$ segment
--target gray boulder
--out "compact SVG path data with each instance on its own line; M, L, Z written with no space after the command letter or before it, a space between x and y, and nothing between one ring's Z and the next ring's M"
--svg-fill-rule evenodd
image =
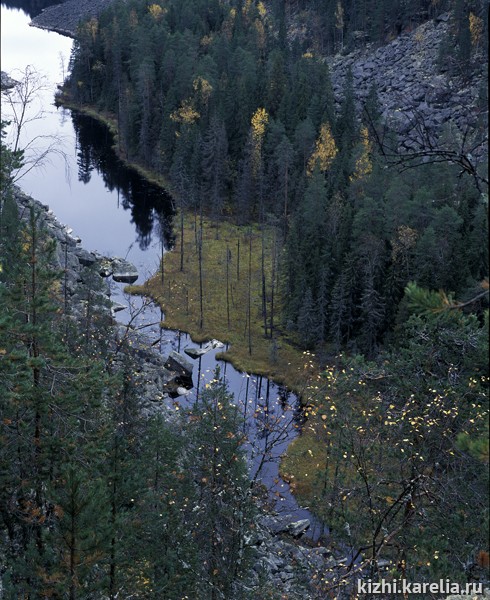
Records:
M184 356L178 353L179 352L172 351L169 355L164 365L165 368L173 372L182 377L192 378L193 366L191 362L187 360Z
M218 340L213 339L200 348L192 347L184 349L185 353L192 358L195 359L203 355L213 349L220 348L224 347L224 344Z
M310 522L309 519L304 519L289 524L287 530L293 537L298 538L306 532L310 526Z
M184 351L187 355L194 359L195 359L205 354L208 350L206 347L199 348L195 347L191 347L189 348L185 348Z
M84 248L79 247L75 249L75 253L81 265L86 266L90 266L94 264L96 260L96 258L94 254L84 249Z
M16 86L18 82L11 78L10 77L6 72L2 71L0 73L1 77L0 82L0 88L2 91L11 89L15 87Z
M129 283L134 283L138 279L139 275L136 268L132 264L125 260L120 258L116 258L111 260L112 268L112 277L114 281L118 282Z

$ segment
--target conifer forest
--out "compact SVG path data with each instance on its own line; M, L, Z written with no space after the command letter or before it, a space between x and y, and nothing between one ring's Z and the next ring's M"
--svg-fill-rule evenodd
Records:
M220 367L186 410L143 410L141 379L150 351L135 346L130 325L117 325L95 264L81 259L72 290L69 278L68 240L57 240L37 204L19 204L22 169L32 166L30 149L7 135L12 119L2 115L0 229L0 596L8 600L252 600L403 598L403 594L372 595L358 590L358 581L454 582L490 588L489 556L488 275L488 4L487 0L113 0L78 22L67 72L55 101L78 114L90 114L110 127L117 156L163 187L172 202L172 217L161 216L161 262L148 281L130 290L161 304L167 328L189 332L196 343L217 339L230 345L228 357L238 371L257 373L286 386L301 400L301 432L278 456L280 478L288 483L296 501L325 526L317 539L264 526L272 511L261 475L273 446L284 440L282 430L257 411L247 418L263 419L261 455L247 435L244 415ZM88 177L93 156L79 149L79 178ZM412 598L440 598L431 591Z

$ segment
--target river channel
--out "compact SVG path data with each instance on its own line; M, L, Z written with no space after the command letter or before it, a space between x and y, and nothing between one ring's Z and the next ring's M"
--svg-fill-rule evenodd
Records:
M172 201L165 191L145 181L136 173L122 164L111 149L111 137L106 128L90 118L54 105L55 87L62 82L69 62L72 40L59 34L30 27L31 15L18 8L9 7L8 3L1 6L1 67L15 79L20 79L28 64L46 77L46 87L40 96L39 103L31 105L31 116L41 116L26 125L24 143L36 137L37 150L57 136L56 146L61 152L51 154L49 162L23 176L18 182L23 191L50 207L60 221L73 229L73 233L81 238L84 249L106 255L126 258L138 268L140 284L158 268L162 246L168 249L171 236ZM194 361L193 388L188 395L173 399L170 405L176 410L182 410L191 403L198 401L200 392L212 378L218 363L243 417L243 426L251 443L250 477L255 477L264 449L272 448L269 458L261 467L259 479L267 487L271 501L278 512L292 516L293 520L310 518L311 526L308 535L316 541L323 532L323 527L310 512L298 506L287 484L278 476L278 461L290 442L299 434L302 419L298 399L285 389L264 378L239 372L229 364L216 361L217 347ZM145 331L150 342L158 346L165 356L172 350L183 351L194 344L186 334L149 325L164 318L159 308L154 306L145 309L140 325L149 324ZM123 295L122 286L115 284L114 297L129 308L116 314L123 323L130 318L133 300ZM8 109L2 101L2 119L8 118Z

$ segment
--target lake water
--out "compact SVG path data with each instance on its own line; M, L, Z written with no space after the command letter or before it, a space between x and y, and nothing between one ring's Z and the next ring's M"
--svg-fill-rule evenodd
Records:
M37 137L39 147L49 142L50 136L57 135L57 147L63 154L54 154L42 168L29 171L18 183L23 190L51 208L61 222L73 229L73 233L81 238L83 247L110 256L121 256L133 263L140 273L139 284L158 269L162 245L167 249L171 235L172 201L165 191L144 181L139 175L123 165L111 150L111 137L105 128L92 119L54 105L54 94L69 62L72 40L55 33L29 27L30 17L22 10L1 5L1 68L17 80L30 64L46 78L46 88L31 108L31 117L39 113L41 117L26 125L24 143ZM270 448L271 452L261 470L260 480L268 488L271 499L277 510L292 515L295 520L309 518L312 524L309 536L317 540L324 528L308 511L298 507L288 485L278 477L278 460L300 429L302 417L297 397L264 378L238 372L230 364L220 363L221 374L225 376L236 403L244 416L244 428L251 442L251 478L261 462L261 453ZM194 386L189 395L168 402L177 411L198 400L200 391L213 377L217 362L215 356L219 349L214 349L194 361ZM151 342L158 340L161 351L166 355L172 349L180 351L194 345L187 335L153 326L146 329ZM158 322L163 316L157 306L146 310L140 324ZM114 285L114 294L118 301L140 302L122 297L122 286ZM117 315L124 322L131 312L129 308ZM2 119L8 118L8 108L2 100Z

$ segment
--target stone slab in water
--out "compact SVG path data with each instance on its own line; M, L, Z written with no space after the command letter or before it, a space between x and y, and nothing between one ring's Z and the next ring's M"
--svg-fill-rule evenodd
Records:
M183 355L178 353L179 352L172 351L169 355L165 363L165 368L171 371L176 373L182 377L192 378L193 366Z
M193 347L188 348L184 349L185 353L192 358L197 358L205 354L213 349L220 348L224 347L224 344L218 340L213 339L202 347L201 348Z

